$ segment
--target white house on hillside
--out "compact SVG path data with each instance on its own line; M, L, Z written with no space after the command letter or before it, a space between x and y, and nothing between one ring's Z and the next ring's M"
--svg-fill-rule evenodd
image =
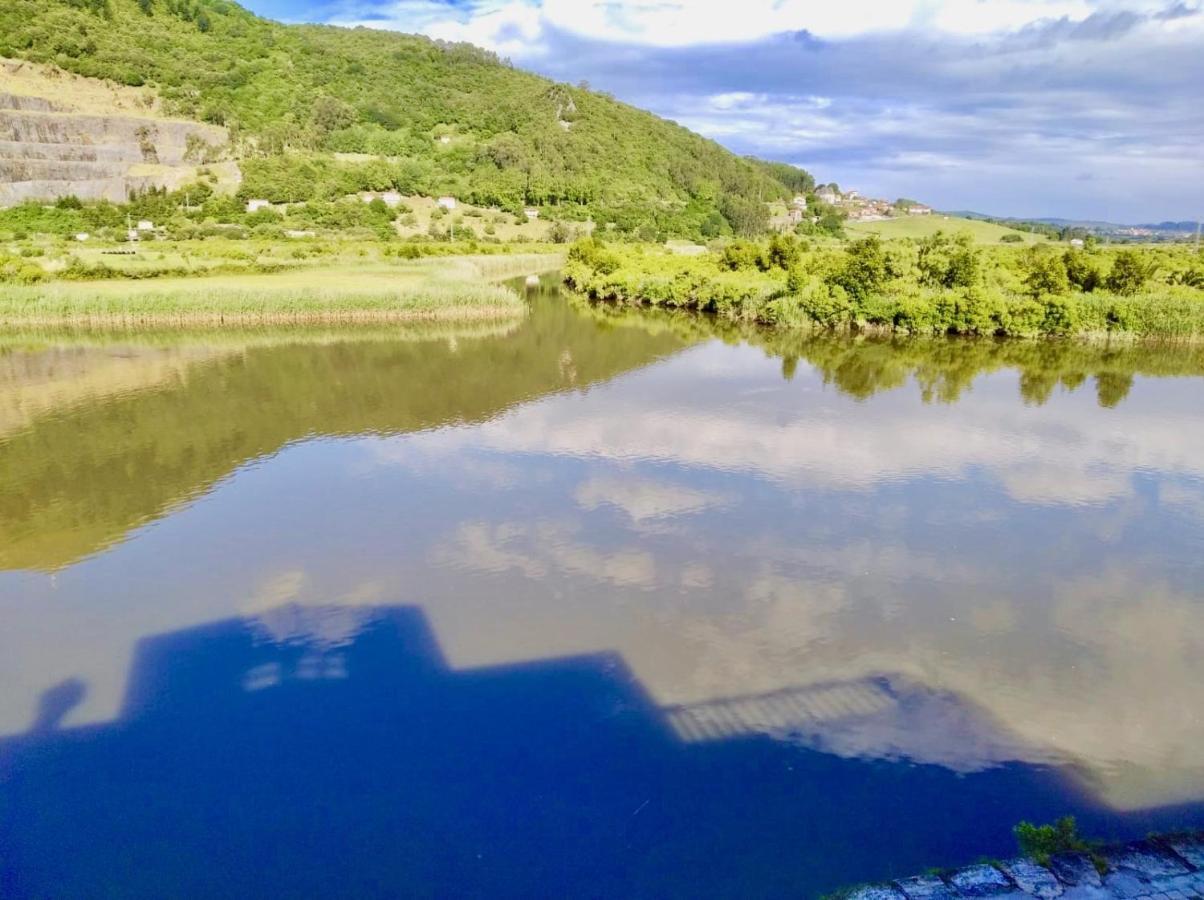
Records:
M457 206L457 201L454 197L448 196L438 198L437 202L438 206L448 211L455 210Z
M271 206L271 201L264 199L252 199L247 201L246 208L246 213L254 213L260 210L272 207Z
M920 204L909 206L906 212L910 215L931 215L933 211L931 207Z
M824 186L816 191L816 197L821 201L828 204L834 205L840 202L840 197L839 193L829 186Z

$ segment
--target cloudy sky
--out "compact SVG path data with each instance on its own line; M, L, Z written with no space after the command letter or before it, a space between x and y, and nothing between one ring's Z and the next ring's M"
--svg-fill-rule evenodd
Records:
M796 163L827 179L877 195L917 197L945 209L969 209L1001 215L1058 216L1132 222L1204 216L1204 0L771 0L249 0L254 11L283 20L361 24L472 42L495 50L518 65L569 83L582 81L713 137L738 152Z

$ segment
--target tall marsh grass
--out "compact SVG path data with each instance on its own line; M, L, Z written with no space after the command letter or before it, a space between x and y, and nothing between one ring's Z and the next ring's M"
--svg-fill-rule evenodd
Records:
M0 285L0 324L8 328L65 325L89 327L133 327L307 323L346 323L403 320L505 319L521 316L526 309L519 295L496 281L556 268L560 259L552 254L424 259L409 262L342 265L264 275L233 275L129 281L56 282L31 286Z

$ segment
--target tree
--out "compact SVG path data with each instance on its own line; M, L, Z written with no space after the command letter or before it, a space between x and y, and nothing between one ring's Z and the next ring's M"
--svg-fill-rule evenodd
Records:
M351 126L357 119L356 112L349 104L337 98L326 95L321 95L315 99L311 112L311 123L318 132L323 135Z
M1024 283L1033 297L1052 294L1065 294L1069 289L1069 280L1065 264L1062 258L1047 247L1036 245L1027 250L1020 261L1024 275Z
M1102 280L1101 274L1094 262L1085 252L1074 250L1069 250L1062 256L1070 284L1085 292L1092 292L1099 286Z
M573 237L573 232L572 228L562 221L556 221L552 225L548 232L548 240L555 244L564 244L570 242Z
M919 269L921 282L931 287L948 288L973 286L979 278L980 268L979 254L972 237L967 231L950 236L940 230L920 242L917 265Z
M1121 250L1115 257L1112 268L1105 283L1108 290L1121 295L1132 295L1138 293L1154 273L1155 265L1152 261L1147 263L1137 250Z
M721 211L736 234L747 237L755 236L763 233L768 229L769 219L769 210L766 204L755 200L751 200L732 194L725 194L721 201Z
M870 235L853 243L849 246L844 264L832 280L845 290L850 297L859 300L863 300L872 295L880 293L887 279L887 265L880 238L876 235Z

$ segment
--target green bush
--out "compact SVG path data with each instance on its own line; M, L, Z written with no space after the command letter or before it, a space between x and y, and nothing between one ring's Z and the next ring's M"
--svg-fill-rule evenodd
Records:
M1111 270L1105 282L1108 290L1123 296L1131 296L1138 293L1153 275L1156 268L1156 263L1146 258L1137 250L1123 250L1116 254Z
M1035 245L1026 250L1021 261L1024 283L1033 298L1051 294L1065 294L1069 289L1070 284L1064 260L1050 248Z
M884 244L875 237L855 242L842 251L826 247L799 247L786 258L771 242L734 241L698 257L678 257L656 249L582 241L572 247L564 272L567 283L589 297L625 302L708 310L727 318L785 326L927 334L1050 336L1115 333L1180 338L1204 334L1204 293L1188 284L1163 285L1124 296L1102 288L1071 292L1066 258L1052 246L978 249L958 238L929 241L922 266L916 244L905 240ZM1189 271L1194 260L1184 248L1157 252L1176 271ZM1089 270L1076 255L1069 263L1083 286L1091 284ZM785 272L773 266L771 259L791 260ZM1111 255L1102 250L1091 256L1090 265Z

